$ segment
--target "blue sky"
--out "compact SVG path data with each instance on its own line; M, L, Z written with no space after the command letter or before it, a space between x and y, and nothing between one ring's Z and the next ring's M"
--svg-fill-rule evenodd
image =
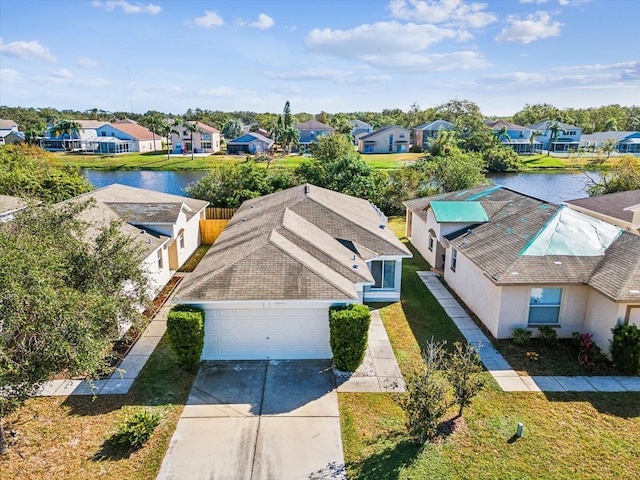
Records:
M550 103L559 107L594 107L614 103L632 105L640 103L639 0L229 0L72 0L1 0L0 7L0 105L144 112L152 109L179 114L191 108L280 112L285 101L289 99L293 112L379 111L387 107L407 110L414 101L424 109L455 98L475 101L486 115L511 115L528 103Z

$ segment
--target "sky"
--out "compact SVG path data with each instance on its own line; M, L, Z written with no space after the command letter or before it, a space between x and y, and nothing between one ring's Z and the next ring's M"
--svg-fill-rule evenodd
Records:
M1 0L0 5L0 105L81 110L96 109L142 113L151 110L177 114L193 109L281 113L284 103L290 100L292 113L375 111L394 107L407 111L414 103L425 109L453 99L470 100L478 104L485 115L511 116L528 104L549 103L561 108L586 108L617 103L628 106L640 104L640 0L163 0Z

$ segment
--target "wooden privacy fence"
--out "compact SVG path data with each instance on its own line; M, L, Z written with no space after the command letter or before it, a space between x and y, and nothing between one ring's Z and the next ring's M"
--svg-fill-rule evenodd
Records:
M232 208L206 207L206 220L200 220L200 230L202 243L207 244L213 244L235 213L237 210Z

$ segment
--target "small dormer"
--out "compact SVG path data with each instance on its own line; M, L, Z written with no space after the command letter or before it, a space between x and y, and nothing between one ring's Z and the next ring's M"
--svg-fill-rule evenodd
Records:
M631 222L631 230L636 232L640 231L640 204L636 205L630 206L623 209L625 211L630 211L634 214L633 215Z
M435 219L439 226L439 238L469 226L485 223L489 221L488 215L480 202L476 201L431 201L429 205Z

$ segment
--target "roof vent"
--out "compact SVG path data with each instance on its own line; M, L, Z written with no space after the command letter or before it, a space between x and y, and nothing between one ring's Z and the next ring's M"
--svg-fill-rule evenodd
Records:
M309 194L310 189L308 184L305 184L304 187L304 192L305 194Z
M146 232L143 228L141 231L140 229L140 234L144 235L145 233L146 235Z
M380 229L384 229L386 226L384 224L380 224L379 227Z
M471 235L473 231L471 230L473 229L468 229L466 233L466 235Z
M254 207L254 205L250 205L250 207L248 208L253 209Z
M633 294L637 294L640 293L640 290L634 289L630 290L629 289L629 293Z
M147 241L148 244L151 244L152 242L151 238L148 238Z
M359 268L358 267L357 263L356 265L355 263L352 267L355 269Z
M557 265L562 265L562 262L560 261L554 261L554 264Z
M242 222L246 222L247 220L247 219L243 217L242 220Z

